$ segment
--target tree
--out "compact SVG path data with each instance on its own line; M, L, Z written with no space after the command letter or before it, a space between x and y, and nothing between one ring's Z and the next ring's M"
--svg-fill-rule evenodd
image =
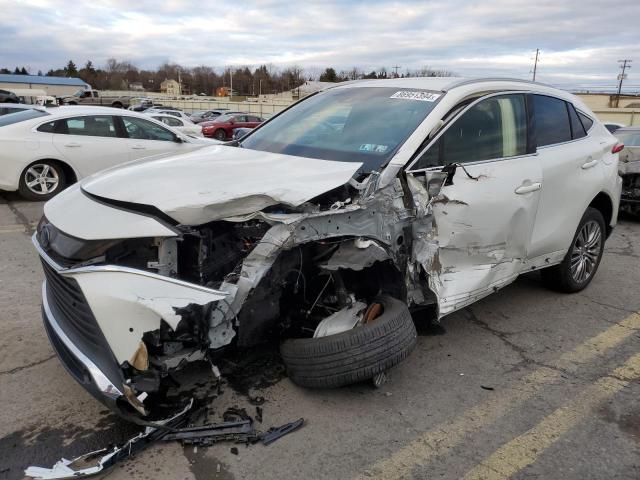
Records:
M319 80L323 82L336 82L338 81L336 72L334 68L329 67L325 69L324 73L320 74Z
M43 74L41 70L38 70L37 75L39 76L43 76Z
M5 68L1 68L0 70L0 74L9 74L12 72L9 69Z
M376 72L375 71L371 71L370 73L363 75L362 79L377 79L378 77Z
M20 74L20 70L19 67L16 66L14 72L12 73L17 74L19 75Z
M28 75L29 73L24 66L23 66L20 71L20 74L23 75Z
M67 65L64 69L66 76L70 77L73 76L77 76L78 72L76 66L72 60L69 60L69 61Z

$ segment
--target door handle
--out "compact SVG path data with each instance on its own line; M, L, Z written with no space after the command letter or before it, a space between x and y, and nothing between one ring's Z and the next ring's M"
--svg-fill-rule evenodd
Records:
M64 144L65 147L79 147L83 146L79 143L73 142L68 143Z
M582 165L581 168L584 170L594 167L597 163L597 159L595 159L587 162Z
M540 182L535 182L537 183L524 184L515 189L515 193L518 194L524 194L533 192L541 189L542 185Z
M146 149L146 147L142 145L134 145L130 148L139 150Z

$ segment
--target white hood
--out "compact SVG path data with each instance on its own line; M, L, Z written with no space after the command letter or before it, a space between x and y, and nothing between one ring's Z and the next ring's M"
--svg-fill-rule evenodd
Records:
M182 224L196 225L223 218L255 212L271 205L284 204L295 207L319 195L347 183L360 167L361 163L341 162L313 159L224 146L213 146L186 154L145 162L133 164L110 170L86 180L81 187L87 192L104 198L154 206Z

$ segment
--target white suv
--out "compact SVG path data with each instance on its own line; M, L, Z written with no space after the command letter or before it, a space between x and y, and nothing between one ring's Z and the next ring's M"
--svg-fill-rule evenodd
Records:
M281 342L280 350L291 380L307 387L334 387L375 377L405 359L415 344L416 332L409 311L431 305L438 318L462 308L514 281L522 273L540 269L547 284L566 293L580 291L593 279L601 259L605 240L616 223L621 186L617 162L620 145L577 97L543 84L503 79L412 78L354 82L336 86L310 96L266 122L238 141L158 162L145 162L112 170L71 188L46 204L34 241L43 261L46 277L43 290L45 324L55 349L76 378L114 410L129 418L154 418L174 378L198 360L216 361L232 345L241 349L267 341Z

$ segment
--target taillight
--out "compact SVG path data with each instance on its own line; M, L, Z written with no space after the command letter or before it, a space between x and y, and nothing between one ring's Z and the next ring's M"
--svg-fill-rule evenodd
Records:
M624 144L622 143L616 143L612 148L611 153L613 154L618 153L624 149Z

